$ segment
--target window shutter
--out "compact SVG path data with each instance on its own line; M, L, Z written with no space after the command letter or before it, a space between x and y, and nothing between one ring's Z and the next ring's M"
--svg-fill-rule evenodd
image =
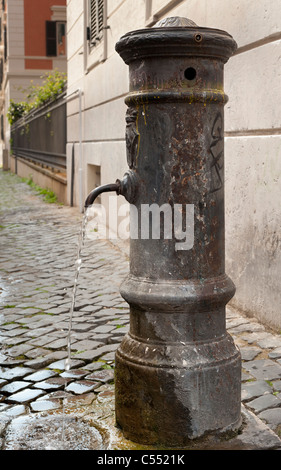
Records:
M56 38L56 22L54 21L46 21L46 55L49 56L55 56L57 55Z
M104 9L104 0L90 0L90 38L89 38L92 45L95 45L97 41L102 39L103 28L103 24L104 20L103 21Z
M100 34L102 35L104 19L103 17L104 13L104 0L98 0L98 16L97 20L98 24L98 34Z
M97 5L96 0L91 0L90 5L90 41L93 42L95 41L95 38L97 34L97 20L96 22L97 14Z

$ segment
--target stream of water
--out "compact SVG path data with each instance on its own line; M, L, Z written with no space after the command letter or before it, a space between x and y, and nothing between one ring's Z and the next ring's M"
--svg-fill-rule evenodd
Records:
M75 261L76 268L73 288L70 308L69 317L69 324L67 338L67 357L65 361L65 371L69 371L71 367L71 341L72 329L73 315L75 307L76 297L79 275L82 264L82 251L84 244L89 211L87 209L83 216L80 230L78 238L76 262ZM63 397L63 408L62 431L62 435L61 439L63 448L65 447L65 407L67 402L67 398Z
M78 280L82 262L81 254L84 243L86 230L88 219L88 212L87 210L83 216L82 223L78 239L77 250L77 255L75 265L76 263L76 269L72 294L72 298L71 303L69 317L69 325L67 339L67 357L65 361L65 370L69 370L71 365L71 340L72 326L73 316L75 305L77 288L78 284Z

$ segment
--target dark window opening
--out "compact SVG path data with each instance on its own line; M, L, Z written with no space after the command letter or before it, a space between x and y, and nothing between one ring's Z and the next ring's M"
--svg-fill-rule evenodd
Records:
M46 21L46 56L57 56L66 55L66 26L65 22L55 21Z

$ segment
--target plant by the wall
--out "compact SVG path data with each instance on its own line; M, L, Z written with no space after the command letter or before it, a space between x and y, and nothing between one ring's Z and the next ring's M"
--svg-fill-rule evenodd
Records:
M7 114L8 121L11 125L15 122L20 118L29 112L31 108L30 109L30 104L27 102L21 102L17 103L12 100L11 99Z
M57 197L55 193L51 190L47 188L42 188L38 185L33 182L32 174L31 176L30 174L29 178L22 178L22 181L26 183L33 189L38 193L36 194L43 195L44 197L44 201L50 203L57 203Z
M42 85L31 85L27 97L31 104L32 108L37 108L49 101L53 100L62 93L66 83L66 74L58 71L53 71L52 73L48 73L41 77L43 80Z
M47 73L43 76L41 76L42 81L42 85L35 85L31 84L27 90L23 90L26 94L26 101L19 102L17 103L12 100L10 101L10 105L8 109L7 115L8 121L11 125L32 110L38 108L46 103L55 99L62 93L66 84L67 78L65 73L56 71L56 70L50 73Z

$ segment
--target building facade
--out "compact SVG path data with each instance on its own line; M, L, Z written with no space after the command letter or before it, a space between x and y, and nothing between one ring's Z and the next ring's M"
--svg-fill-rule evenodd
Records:
M67 120L68 138L67 151L70 171L70 158L74 155L75 174L74 195L75 204L81 207L88 192L99 184L111 183L122 176L127 167L125 143L125 97L128 92L128 68L115 51L115 44L121 36L131 30L152 26L160 19L170 16L180 16L189 18L199 25L221 29L231 34L238 43L238 50L225 67L225 90L230 99L225 107L225 181L226 203L226 270L236 285L237 291L233 301L235 306L271 326L281 328L280 306L281 292L279 280L281 273L280 230L281 222L280 200L281 144L281 128L279 104L280 92L281 0L261 0L257 1L231 0L132 0L67 0L68 75L68 94L73 94L74 99L68 103L68 116ZM107 196L103 195L103 205L107 204Z
M40 84L42 75L55 69L66 72L67 68L66 51L66 0L19 0L2 0L0 7L1 31L1 57L0 61L1 66L1 94L2 98L1 107L1 136L3 148L10 149L10 127L6 117L10 101L20 102L25 100L25 92L31 84Z

